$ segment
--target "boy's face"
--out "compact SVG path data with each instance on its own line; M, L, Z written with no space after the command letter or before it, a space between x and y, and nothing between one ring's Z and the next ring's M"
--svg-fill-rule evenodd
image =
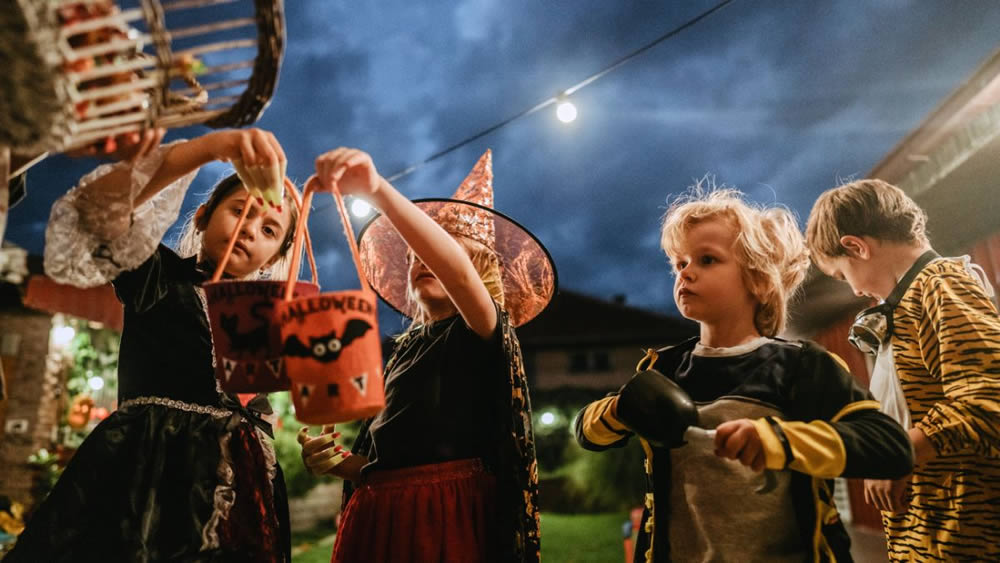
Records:
M821 271L832 278L847 282L856 296L872 298L880 301L885 299L894 285L890 282L887 288L884 278L884 268L878 268L872 259L849 254L835 257L820 256L814 258L814 262Z
M743 270L732 250L736 235L726 222L718 219L711 219L694 225L687 231L686 236L676 255L669 256L675 271L674 298L680 313L687 318L711 325L729 322L741 316L753 317L757 302L744 283Z

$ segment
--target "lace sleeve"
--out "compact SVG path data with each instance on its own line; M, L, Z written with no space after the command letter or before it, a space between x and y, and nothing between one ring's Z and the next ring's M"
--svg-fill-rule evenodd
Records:
M174 142L160 147L134 164L124 162L102 165L83 177L78 185L54 203L47 228L44 261L45 273L56 281L81 287L92 287L110 282L122 272L135 269L153 254L166 231L177 219L185 192L197 173L197 169L179 178L131 212L130 226L126 232L114 240L105 241L85 229L81 217L83 205L91 223L121 221L129 215L133 200L159 168ZM81 189L91 182L115 170L131 166L130 191L119 198L110 197L106 200L95 202L81 196Z

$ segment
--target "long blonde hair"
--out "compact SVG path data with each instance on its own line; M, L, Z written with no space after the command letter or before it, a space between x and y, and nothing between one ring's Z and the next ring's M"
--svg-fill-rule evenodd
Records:
M734 254L741 267L744 284L758 303L754 316L754 324L762 336L774 337L784 329L787 319L787 303L804 279L809 266L809 255L793 214L783 207L767 208L746 203L742 193L734 189L710 187L706 189L699 182L685 195L673 202L665 215L661 231L661 246L668 258L678 252L688 232L693 225L713 219L720 219L727 223L737 235L733 247Z
M242 188L243 184L237 175L234 173L215 184L202 206L206 209L199 222L196 217L197 210L191 212L186 219L176 245L178 255L185 258L198 255L200 260L203 247L202 234L212 215L218 208L222 201L238 188ZM279 258L268 267L250 273L246 279L287 279L291 260L290 250L293 242L295 226L300 215L292 195L287 192L292 188L300 195L299 191L292 184L286 183L285 204L290 208L290 222L278 252Z
M455 240L465 249L488 292L494 300L503 308L504 304L504 298L502 274L502 268L497 254L481 243L463 236L454 236ZM415 328L427 325L432 320L407 279L407 300L413 315L411 322L404 334Z

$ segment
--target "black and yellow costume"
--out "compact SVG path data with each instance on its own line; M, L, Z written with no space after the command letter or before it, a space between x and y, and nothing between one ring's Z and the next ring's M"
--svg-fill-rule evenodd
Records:
M1000 321L996 308L960 259L938 259L925 266L913 280L894 312L893 359L914 426L924 432L940 457L915 467L908 510L897 514L883 513L890 559L908 561L1000 561Z
M778 470L769 475L754 472L735 461L716 457L711 439L696 440L690 433L688 443L675 449L656 448L640 437L646 456L648 491L635 557L636 562L724 560L759 561L850 561L849 539L833 503L833 477L899 478L912 469L912 448L901 426L878 411L878 403L856 384L841 361L815 344L762 338L749 344L727 349L703 348L693 339L679 345L649 352L640 364L640 369L652 368L677 383L697 405L702 426L711 429L728 420L751 419L764 445L767 469ZM617 418L617 392L584 408L577 418L576 437L583 447L596 451L623 446L634 433ZM775 481L766 492L761 486L769 477Z

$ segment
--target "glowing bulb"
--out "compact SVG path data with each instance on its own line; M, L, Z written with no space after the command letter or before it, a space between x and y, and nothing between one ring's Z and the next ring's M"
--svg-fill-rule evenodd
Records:
M566 100L565 100L558 103L556 110L557 116L560 121L564 123L569 123L575 120L577 116L577 110L574 104Z
M103 388L105 384L103 378L97 376L93 376L88 379L88 385L91 389L95 391L99 390Z
M363 218L368 216L372 210L372 206L367 202L362 199L354 198L351 204L350 208L352 215L358 218Z
M75 336L75 330L70 326L60 326L53 329L51 335L52 343L58 347L63 347L69 344Z
M555 419L555 415L550 412L546 412L541 415L540 420L542 424L546 425L550 425L554 423Z

